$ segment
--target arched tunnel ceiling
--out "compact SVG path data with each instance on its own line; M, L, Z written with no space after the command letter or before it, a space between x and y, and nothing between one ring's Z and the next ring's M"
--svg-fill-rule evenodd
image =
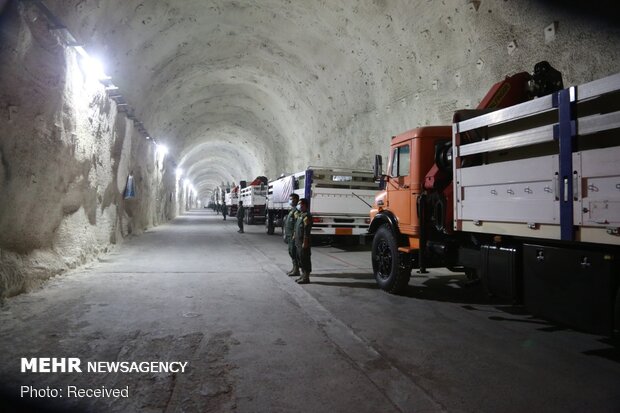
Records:
M152 135L168 146L173 157L202 195L222 182L249 180L260 174L271 178L315 164L366 167L373 154L384 152L391 135L422 124L448 121L454 108L475 104L485 93L487 87L506 74L532 69L534 61L545 60L552 51L541 50L539 41L520 42L524 55L511 60L499 56L509 41L549 25L549 19L562 19L562 1L551 8L538 1L507 2L503 0L466 1L309 0L178 0L156 1L132 0L48 0L48 6L85 45L88 52L103 59L107 71ZM572 69L576 77L591 68ZM434 103L434 107L420 108L421 101ZM485 69L475 68L477 61L485 63Z

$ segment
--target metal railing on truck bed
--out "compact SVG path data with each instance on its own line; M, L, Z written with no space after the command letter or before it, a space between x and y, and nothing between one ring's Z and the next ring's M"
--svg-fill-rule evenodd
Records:
M453 124L453 168L455 189L454 206L454 230L558 240L620 245L620 73L507 108L458 122Z

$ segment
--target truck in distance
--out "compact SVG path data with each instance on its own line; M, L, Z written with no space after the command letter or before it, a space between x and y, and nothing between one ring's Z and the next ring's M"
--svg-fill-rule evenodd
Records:
M267 194L266 230L268 234L273 234L276 227L282 227L284 218L290 209L288 204L289 196L293 193L298 194L300 198L307 198L310 202L310 211L313 217L313 223L312 234L317 235L334 237L351 236L366 236L369 224L368 209L373 201L378 187L372 170L309 166L306 170L284 176L269 182Z

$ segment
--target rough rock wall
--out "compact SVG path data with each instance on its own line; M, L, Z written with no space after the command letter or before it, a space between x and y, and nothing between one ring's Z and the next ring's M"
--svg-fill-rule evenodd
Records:
M361 52L365 63L359 76L365 76L370 96L362 110L346 113L352 107L336 97L323 113L339 113L338 106L343 104L344 121L338 122L331 116L317 136L331 137L314 148L314 155L330 162L345 159L359 166L371 166L374 153L387 155L391 136L419 126L450 124L454 110L476 107L492 85L508 75L523 71L532 72L535 63L545 59L562 72L565 87L583 83L620 72L620 26L587 13L588 8L585 4L569 7L561 2L488 0L472 1L447 0L419 3L417 8L402 6L389 6L368 32L370 39ZM337 90L336 83L329 88Z
M118 112L114 102L107 98L103 86L85 73L74 50L65 46L47 27L47 23L31 6L10 1L0 19L0 297L13 295L32 288L48 277L85 263L131 234L136 234L171 217L175 211L171 194L174 190L169 171L174 168L161 159L156 160L153 145L138 133L132 122ZM128 173L133 173L136 186L136 198L124 200L123 195Z

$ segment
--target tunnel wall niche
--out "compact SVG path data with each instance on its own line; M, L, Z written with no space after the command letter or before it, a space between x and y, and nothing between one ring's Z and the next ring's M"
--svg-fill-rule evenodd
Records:
M138 132L131 120L127 119L107 96L103 86L86 75L75 49L68 47L48 29L46 22L20 3L10 2L0 17L0 159L0 298L31 290L47 278L88 262L129 236L172 218L176 211L174 189L174 167L171 162L157 155L153 144ZM136 197L126 200L123 193L129 173L133 176Z

